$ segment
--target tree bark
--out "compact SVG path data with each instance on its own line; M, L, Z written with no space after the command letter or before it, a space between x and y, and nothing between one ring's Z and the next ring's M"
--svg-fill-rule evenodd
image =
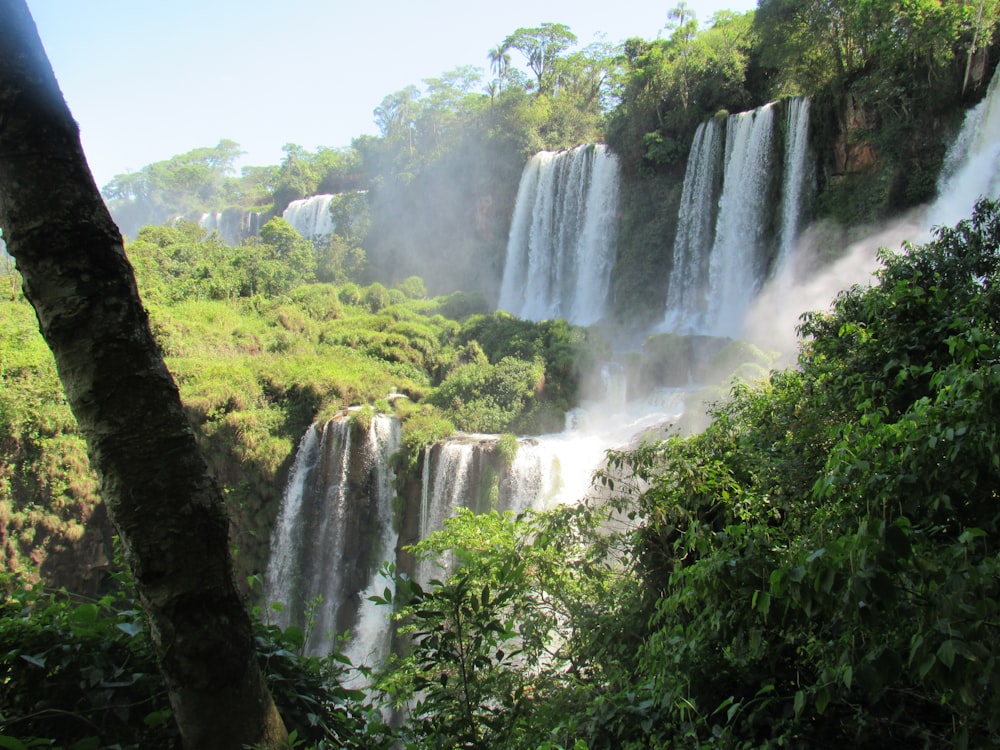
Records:
M100 477L102 495L133 572L185 747L195 750L279 745L288 738L257 664L251 623L235 585L228 543L228 520L221 492L209 471L181 406L178 392L153 338L118 231L89 172L76 125L67 108L24 0L0 0L0 226L23 279L24 293L34 307L42 333L53 352L67 398L87 442L92 464Z

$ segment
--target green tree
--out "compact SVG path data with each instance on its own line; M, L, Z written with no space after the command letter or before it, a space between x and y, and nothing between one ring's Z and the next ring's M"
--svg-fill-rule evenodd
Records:
M600 529L605 516L588 505L538 514L488 513L478 515L462 507L443 529L417 544L413 551L421 559L454 561L453 569L441 571L440 580L419 584L405 578L398 581L394 597L390 591L375 600L397 605L397 615L412 645L404 658L388 667L378 684L395 704L408 703L404 737L417 746L452 747L470 746L516 748L571 747L583 742L596 717L577 714L585 694L606 676L591 658L597 653L614 651L624 631L622 615L634 599L633 581L615 561L620 538Z
M284 218L276 217L269 220L261 229L259 234L260 242L273 249L275 257L286 267L289 278L287 283L289 287L315 280L316 261L312 242L303 238Z
M365 253L361 248L351 245L338 234L335 233L329 237L325 243L316 248L316 267L315 272L316 280L322 283L342 284L359 280L365 266Z
M331 202L330 211L334 221L334 233L347 243L360 247L364 242L371 228L371 213L369 199L367 193L356 191L349 191L335 195Z
M302 146L292 143L282 145L282 150L285 154L280 166L276 184L273 193L273 198L275 211L280 213L293 201L314 194L320 178L309 154Z
M516 49L524 55L528 66L536 77L538 92L551 94L555 86L553 73L558 57L567 49L576 44L577 38L566 25L555 23L543 23L536 27L529 28L521 27L506 37L501 47L505 49Z
M687 111L692 95L693 79L697 72L693 48L698 32L698 22L695 12L683 1L668 11L669 21L665 28L671 32L670 40L674 56L674 80L671 85L677 90L682 109Z
M124 233L132 237L142 225L164 223L179 215L198 213L223 207L231 195L233 184L231 177L234 162L242 153L238 144L230 140L222 140L216 147L195 149L167 160L148 165L136 173L116 175L102 190L123 227Z
M403 139L409 141L411 125L415 120L419 107L417 103L420 93L416 86L412 85L385 97L374 111L375 121L383 137L387 139Z
M816 90L827 83L843 86L873 65L878 67L880 77L887 80L878 96L884 98L887 92L895 99L902 95L920 99L943 82L942 77L959 51L966 50L967 61L987 29L996 26L996 5L984 4L976 8L955 0L943 2L904 2L900 0L882 0L873 3L819 2L812 0L766 0L761 2L756 18L763 64L777 73L779 91L798 93ZM966 78L956 75L956 88ZM949 91L948 95L957 95L959 91Z
M718 14L709 28L699 30L696 18L688 7L684 3L671 11L673 22L670 38L651 41L632 39L625 42L620 103L609 118L608 141L627 163L669 164L685 158L696 126L721 110L741 109L752 104L747 88L747 74L755 38L751 30L752 14Z

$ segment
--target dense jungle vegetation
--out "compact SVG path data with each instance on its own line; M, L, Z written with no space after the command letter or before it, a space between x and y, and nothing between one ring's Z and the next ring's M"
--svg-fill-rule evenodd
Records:
M998 745L997 558L997 301L1000 208L985 202L970 221L905 254L885 253L877 285L838 296L831 311L805 317L798 366L735 389L715 406L711 426L612 455L597 499L546 514L459 516L418 550L453 550L464 563L454 577L427 591L404 579L386 598L413 646L377 675L371 695L341 687L352 668L339 660L302 657L303 633L259 624L260 657L283 716L303 747L492 747L529 748L986 747ZM520 321L492 309L520 165L530 153L604 139L620 157L626 177L621 253L615 275L618 320L639 322L662 301L672 215L693 130L704 118L792 95L814 96L820 189L815 209L835 246L856 226L928 200L963 107L981 98L993 67L998 2L763 0L755 14L721 13L702 26L684 3L669 11L664 38L573 50L577 38L561 23L517 30L488 52L492 79L465 67L385 97L375 114L382 135L314 153L289 143L281 165L234 170L240 146L228 140L117 177L102 191L131 238L126 247L159 342L211 464L225 488L249 602L267 556L268 536L296 442L309 423L356 405L401 416L407 456L456 430L521 433L557 430L592 366L608 352L607 330ZM8 262L0 320L0 538L4 556L0 629L0 747L174 747L178 742L142 619L109 547L97 487L52 363ZM313 193L363 191L369 196L361 222L342 219L330 241L314 247L279 217L288 202ZM164 221L234 207L263 214L260 235L231 248L190 222ZM402 722L386 722L387 710L404 708Z

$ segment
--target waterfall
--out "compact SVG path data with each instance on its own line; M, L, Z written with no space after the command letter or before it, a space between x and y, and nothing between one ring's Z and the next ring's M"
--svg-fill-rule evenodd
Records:
M239 246L245 238L259 235L261 213L247 211L237 208L230 208L220 212L203 213L200 217L198 223L209 234L215 231L226 245Z
M975 204L980 198L1000 198L1000 67L991 80L985 98L966 113L962 128L949 150L938 183L938 197L926 213L929 226L950 226L971 216Z
M293 201L287 206L282 215L284 219L306 239L315 240L325 238L334 232L335 228L333 217L330 211L330 207L335 195L323 194L299 200Z
M565 152L541 152L532 157L523 170L514 208L498 307L530 321L562 317L573 323L587 325L602 319L606 310L611 268L614 262L617 227L619 173L617 158L601 144L581 146Z
M425 452L423 486L420 510L419 538L423 539L444 527L444 522L459 506L474 507L470 496L478 487L476 466L481 455L478 442L471 437L465 438L461 436L447 442L428 447ZM416 580L425 584L431 580L442 578L444 572L451 568L451 559L419 561L415 574Z
M399 572L409 572L422 583L444 578L454 565L450 555L416 562L396 550L441 530L459 506L476 512L541 510L578 502L592 493L592 475L601 465L609 448L621 446L638 433L680 413L675 399L668 414L659 409L644 408L639 418L598 406L587 418L595 428L520 439L513 460L501 453L499 435L460 434L425 448L419 500L400 506L398 519L393 512L393 474L389 468L391 455L400 449L400 425L396 419L377 415L365 429L343 417L309 427L299 445L273 535L265 589L265 604L281 604L271 621L282 627L297 626L308 632L306 654L323 655L334 649L335 636L348 632L343 652L355 664L378 665L385 659L391 643L392 622L386 609L366 599L395 584L377 575L384 561L395 561ZM622 373L610 365L607 371L610 398L619 392Z
M699 125L694 136L684 180L673 252L673 261L667 293L668 310L664 328L675 331L698 330L707 307L708 261L712 245L715 213L713 207L717 200L721 171L723 127L713 119Z
M782 269L792 256L798 239L800 222L806 202L811 199L815 184L814 167L809 157L809 126L810 100L806 97L796 97L788 102L786 117L783 181L782 185L780 243L775 271Z
M599 467L610 444L603 435L577 433L561 434L519 439L517 453L509 467L498 451L499 437L495 435L460 434L425 450L418 536L422 539L443 528L446 520L460 507L471 508L474 512L544 510L563 504L577 503L588 494L593 472ZM453 566L449 558L423 560L418 565L415 576L422 583L441 577Z
M598 469L609 445L597 435L577 433L563 433L536 438L523 438L519 440L518 450L502 488L501 509L519 512L527 509L544 510L558 506L577 503L589 494L593 473Z
M741 333L743 319L759 287L760 273L759 255L763 238L769 191L768 183L771 173L771 152L773 125L773 105L766 105L759 109L730 116L727 125L725 168L714 242L709 261L709 308L706 323L707 332L719 336L737 336Z
M743 319L760 288L772 254L771 205L775 202L773 154L775 104L771 103L754 110L727 116L724 125L716 118L700 125L695 134L684 180L667 295L667 310L660 331L732 337L741 335ZM792 100L789 104L790 129L785 150L784 210L780 234L793 247L809 175L807 145L808 101Z
M383 562L394 559L397 536L392 518L392 476L389 457L400 448L399 422L378 414L365 429L343 416L310 428L299 445L272 540L272 551L266 579L266 603L279 602L282 608L274 619L281 627L298 626L307 632L306 653L316 655L327 653L335 636L348 630L352 634L345 652L356 663L377 663L384 658L390 623L366 597L392 583L381 580L377 573Z

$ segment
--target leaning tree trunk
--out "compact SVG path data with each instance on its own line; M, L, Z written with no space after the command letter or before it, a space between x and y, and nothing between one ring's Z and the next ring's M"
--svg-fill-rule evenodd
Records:
M25 295L34 307L43 336L53 352L66 395L87 443L91 461L101 479L101 492L135 578L179 728L187 748L215 750L257 744L270 748L288 739L257 664L251 623L235 585L228 545L228 520L221 492L209 472L181 406L178 392L154 341L118 231L101 199L83 154L77 126L68 111L24 0L0 0L0 228L21 273Z

